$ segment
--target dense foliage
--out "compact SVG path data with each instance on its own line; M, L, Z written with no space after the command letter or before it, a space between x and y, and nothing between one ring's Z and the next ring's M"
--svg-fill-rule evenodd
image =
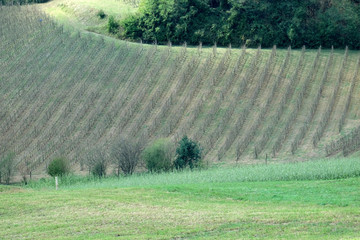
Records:
M50 163L47 169L47 173L51 176L53 177L58 176L62 176L67 174L68 172L69 174L69 166L67 160L63 158L54 158Z
M49 2L49 0L0 0L0 4L5 5L14 5L18 4L22 5L25 4L38 3L42 3Z
M290 45L297 48L303 45L314 48L320 45L327 47L343 47L347 45L351 48L360 49L360 11L359 0L306 0L302 1L294 0L284 1L264 0L260 1L256 0L181 0L177 1L171 0L143 0L140 5L139 12L135 15L130 16L122 22L125 37L133 39L141 39L148 42L156 41L164 43L170 40L174 43L184 43L197 44L201 42L205 44L212 44L216 42L222 45L232 44L237 46L241 45L270 47L274 45L286 47Z
M192 169L195 167L198 167L201 161L202 156L201 155L201 150L199 144L190 139L186 136L184 136L180 141L176 150L176 159L174 163L176 169L182 169L188 166Z
M116 34L118 32L119 24L115 19L113 16L110 16L108 20L108 26L107 24L108 32L112 34Z
M172 152L173 148L172 147L172 143L166 139L159 139L147 147L145 149L143 153L143 158L145 162L147 169L151 172L164 172L168 171L172 169L173 154Z

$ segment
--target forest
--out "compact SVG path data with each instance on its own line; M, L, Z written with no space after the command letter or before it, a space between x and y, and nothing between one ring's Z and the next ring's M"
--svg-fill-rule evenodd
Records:
M138 12L121 21L119 32L121 37L138 41L165 43L170 41L175 44L181 44L185 42L196 46L200 42L206 45L212 45L216 43L222 46L232 45L237 46L245 45L249 47L271 47L275 44L279 47L289 47L299 48L304 45L309 48L326 47L345 48L346 45L351 49L360 49L360 11L359 0L305 0L301 1L295 0L282 1L270 0L146 0L141 0Z

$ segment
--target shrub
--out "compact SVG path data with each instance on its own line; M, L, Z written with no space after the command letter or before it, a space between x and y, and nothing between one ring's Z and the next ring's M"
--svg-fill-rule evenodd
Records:
M29 176L31 180L31 176L32 168L33 167L29 160L30 159L25 159L25 161L23 161L17 165L17 168L18 172L22 177L22 181L26 186L28 182L27 177L28 176Z
M162 172L169 171L172 169L173 163L173 145L169 140L165 139L159 139L156 141L151 145L146 148L145 149L142 155L143 158L145 162L147 169L151 172Z
M142 146L141 142L130 138L121 136L114 142L111 151L112 158L117 167L117 173L118 177L120 174L120 170L122 170L125 175L131 175L134 171L140 160L140 156L142 151Z
M90 173L100 178L106 176L106 171L108 163L108 157L103 147L96 147L94 148L86 151L86 161L87 165L89 168L89 175Z
M106 175L106 170L107 166L106 162L100 161L96 163L92 169L92 174L95 176L99 177L99 178L107 176Z
M108 32L112 34L117 34L119 30L119 23L115 20L114 16L110 16L108 20Z
M61 176L60 177L69 173L69 166L67 160L64 158L56 158L52 160L48 166L47 171L48 174L53 177L57 176Z
M99 10L97 13L97 15L100 19L104 19L106 16L105 12L103 10Z
M15 154L11 152L4 155L4 156L0 158L0 184L2 180L3 177L4 179L6 184L10 184L10 181L13 174L14 168L14 160Z
M177 153L176 159L174 163L176 169L182 169L188 166L192 169L195 167L199 167L201 162L201 149L198 143L195 142L190 139L186 136L185 136L180 140L179 145L176 150L176 155Z

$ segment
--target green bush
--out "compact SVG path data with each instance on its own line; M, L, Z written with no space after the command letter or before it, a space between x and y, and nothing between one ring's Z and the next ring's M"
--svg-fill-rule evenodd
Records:
M67 160L64 158L56 158L52 160L48 166L47 171L48 174L53 177L58 176L62 176L68 174L70 170L69 167Z
M169 140L165 139L159 139L156 141L151 145L146 148L145 149L142 155L143 158L145 162L147 169L151 172L164 172L169 171L172 169L173 163L173 145Z
M201 149L198 143L195 142L190 139L186 136L185 136L180 140L179 145L176 150L176 155L177 153L176 159L174 163L176 169L182 169L188 166L192 169L195 167L199 167L201 162Z
M105 177L106 173L106 164L103 162L99 162L93 167L92 171L93 175L99 177L99 178L104 177Z
M117 34L119 30L119 26L120 26L119 24L114 17L115 16L110 16L108 20L108 32L112 34Z
M100 19L104 19L106 16L105 12L103 10L99 10L97 13L97 15Z

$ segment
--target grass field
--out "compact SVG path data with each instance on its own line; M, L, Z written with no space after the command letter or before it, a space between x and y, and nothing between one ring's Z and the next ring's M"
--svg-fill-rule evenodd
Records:
M137 9L137 4L132 4L132 2L136 3L136 1L110 0L105 0L101 1L95 0L57 0L55 1L51 1L39 5L40 9L42 10L58 21L65 25L65 26L80 30L94 32L101 34L108 35L107 26L108 16L114 16L118 20L123 19L130 14L134 13ZM99 18L97 14L101 9L107 16L103 19Z
M200 171L142 176L135 176L128 178L111 178L100 181L86 180L65 185L60 184L60 189L56 192L53 187L41 181L27 187L10 187L0 186L0 221L0 238L9 239L161 239L359 239L360 223L360 178L351 176L359 176L360 172L359 160L349 159L350 163L341 170L340 166L344 164L346 160L320 161L313 163L282 164L275 166L255 166L258 178L252 172L254 166L230 169L218 168ZM307 173L311 169L320 174ZM274 181L283 178L289 181Z

